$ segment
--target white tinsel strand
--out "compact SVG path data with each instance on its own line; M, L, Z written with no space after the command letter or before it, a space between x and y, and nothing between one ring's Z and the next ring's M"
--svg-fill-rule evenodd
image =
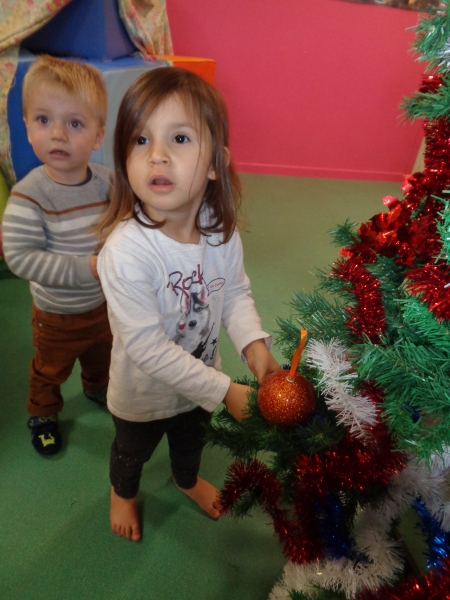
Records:
M337 413L337 422L349 429L350 434L357 438L362 438L366 436L366 427L373 427L377 421L377 413L376 406L369 398L354 394L354 389L351 381L357 377L356 373L352 372L352 364L346 359L347 349L336 340L332 340L326 344L316 340L311 340L305 351L306 361L309 365L318 369L321 374L321 378L318 384L321 389L328 407Z
M386 583L393 583L396 579L398 574L403 568L403 560L397 542L389 538L387 532L390 527L390 522L378 511L368 507L360 511L355 522L355 541L357 550L369 558L367 562L358 562L345 558L334 560L329 559L319 562L302 565L296 565L290 562L285 566L283 578L272 590L269 600L284 600L289 598L289 591L294 590L302 593L309 598L315 598L317 594L317 588L342 592L347 599L354 598L356 594L364 588L372 590Z
M445 531L450 531L450 455L447 447L441 456L433 455L429 466L425 465L422 461L418 466L426 471L426 475L422 477L421 482L420 496L431 516L439 523L441 528Z
M308 598L315 599L321 591L310 582L309 572L312 570L320 571L318 562L313 565L299 565L288 562L284 568L282 579L276 584L269 595L268 600L288 600L290 597L290 591L293 590L303 593Z
M433 518L438 521L443 530L448 531L450 527L450 502L448 477L450 468L446 465L450 457L447 453L444 458L433 456L429 467L424 461L416 462L415 458L411 456L404 470L393 476L389 485L387 494L383 503L378 512L386 521L390 522L404 513L407 508L411 506L416 499L420 497Z
M440 71L442 71L444 66L445 68L446 66L445 70L448 70L450 66L450 45L448 41L447 41L443 49L440 51L436 53L436 58L439 59L438 67Z
M294 590L302 593L309 598L314 598L317 594L317 588L343 593L347 599L352 599L362 589L374 589L385 583L394 582L398 573L403 567L403 561L396 543L391 540L382 532L372 530L367 532L367 537L361 536L362 549L373 560L366 562L359 562L355 564L354 560L343 558L336 560L327 560L301 565L296 565L290 562L285 566L283 580L275 586L269 596L269 600L281 600L289 597L289 591Z

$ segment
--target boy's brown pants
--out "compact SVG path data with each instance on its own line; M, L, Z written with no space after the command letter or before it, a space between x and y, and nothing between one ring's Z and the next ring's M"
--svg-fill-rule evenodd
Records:
M32 416L50 416L62 410L63 398L60 392L60 385L66 381L70 375L76 360L80 360L82 385L85 390L94 392L108 385L112 338L107 315L106 302L89 312L78 314L66 314L43 312L33 304L32 312L33 344L35 348L35 354L30 366L30 382L27 409Z

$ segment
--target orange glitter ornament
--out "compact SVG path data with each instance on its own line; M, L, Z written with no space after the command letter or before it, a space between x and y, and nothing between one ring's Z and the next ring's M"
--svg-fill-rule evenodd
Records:
M315 409L315 394L313 386L304 376L296 372L302 351L306 343L307 330L300 330L300 344L294 353L290 371L284 370L273 373L267 377L259 389L257 399L258 406L264 418L270 423L285 426L294 426L305 422Z
M259 389L257 398L258 406L264 418L270 423L285 426L293 426L305 422L315 409L315 393L312 385L305 377L298 373L295 374L293 380L290 379L288 371L284 370L269 375Z

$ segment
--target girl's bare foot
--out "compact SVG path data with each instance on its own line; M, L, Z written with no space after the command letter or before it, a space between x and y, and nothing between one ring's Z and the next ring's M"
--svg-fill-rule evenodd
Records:
M220 516L220 493L218 489L208 482L198 477L196 485L192 488L186 489L181 488L175 483L180 490L199 505L200 508L205 511L208 515L214 519L218 519Z
M141 537L141 533L138 515L137 511L136 498L128 499L122 498L116 494L113 488L111 488L111 495L110 518L111 527L114 532L119 535L125 537L134 541L138 541Z

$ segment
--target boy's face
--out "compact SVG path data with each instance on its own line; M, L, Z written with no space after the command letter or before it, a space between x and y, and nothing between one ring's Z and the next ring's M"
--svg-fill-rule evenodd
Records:
M27 109L24 118L28 139L36 155L44 164L47 175L56 182L69 185L79 184L87 178L87 166L92 150L97 150L101 147L106 129L100 125L91 108L84 101L55 84L47 83L42 83L31 90L27 99Z

